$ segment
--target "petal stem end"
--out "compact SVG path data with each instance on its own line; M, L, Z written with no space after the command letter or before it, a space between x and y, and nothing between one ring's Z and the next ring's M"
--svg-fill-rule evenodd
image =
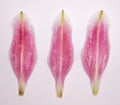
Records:
M92 91L93 95L97 95L99 91L99 80L94 80L93 83L92 87Z
M25 88L25 86L24 82L20 82L19 87L19 94L18 92L19 96L23 96L24 94Z
M57 97L62 98L62 85L58 84L56 88L56 91Z
M98 88L94 87L92 91L93 95L97 95L99 90Z

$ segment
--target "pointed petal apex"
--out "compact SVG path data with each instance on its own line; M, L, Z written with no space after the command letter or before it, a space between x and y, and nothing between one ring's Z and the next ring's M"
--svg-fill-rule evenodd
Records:
M20 19L22 23L24 20L24 14L22 10L20 13Z
M99 16L99 20L100 22L103 16L103 10L101 10Z
M61 15L62 15L61 22L62 20L62 25L64 25L65 18L65 14L63 9Z

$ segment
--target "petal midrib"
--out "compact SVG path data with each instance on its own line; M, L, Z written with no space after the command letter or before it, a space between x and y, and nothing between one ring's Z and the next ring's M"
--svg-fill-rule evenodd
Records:
M96 60L95 69L94 80L97 81L98 80L98 76L99 68L98 69L99 63L99 43L100 31L100 27L102 19L103 13L103 11L101 10L99 15L98 24L97 33L96 46Z
M58 79L61 79L62 75L62 69L63 61L62 63L63 57L63 42L64 28L64 11L62 9L61 18L61 27L60 40L60 60L59 71L59 75Z
M20 74L21 76L19 77L23 78L24 73L23 69L24 59L24 15L22 11L21 10L20 17L20 21L21 25L20 23L21 35L21 41L20 45L21 43L21 48L20 61Z

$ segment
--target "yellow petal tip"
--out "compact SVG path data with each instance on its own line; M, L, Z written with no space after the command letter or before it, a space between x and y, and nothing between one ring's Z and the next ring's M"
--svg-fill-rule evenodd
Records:
M101 21L103 14L103 10L101 10L99 16L99 21Z
M92 95L97 95L99 90L98 88L93 88L92 93L94 94Z
M65 14L63 9L61 14L62 16L61 22L62 20L62 24L64 24L64 19L65 17L64 16Z
M24 19L24 14L22 10L20 13L20 19L22 23Z
M18 92L19 96L23 96L24 94L25 88L25 84L22 82L20 82L19 87L19 94Z
M57 97L62 98L62 85L58 84L56 88Z
M93 95L97 95L99 91L99 81L100 80L96 79L93 81L92 90Z
M62 98L62 89L58 87L57 90L57 97Z

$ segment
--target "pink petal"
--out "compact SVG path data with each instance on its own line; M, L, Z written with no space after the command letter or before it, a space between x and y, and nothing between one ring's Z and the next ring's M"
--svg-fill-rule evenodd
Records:
M96 95L98 92L99 88L99 84L101 77L102 74L105 69L106 66L108 61L110 50L109 40L108 35L108 25L106 19L105 21L105 17L103 13L103 10L101 10L99 14L93 21L88 28L88 33L84 47L82 51L82 62L85 70L90 79L92 87L93 94Z
M52 73L55 79L56 85L56 89L57 95L58 97L62 97L62 91L64 84L64 80L67 74L70 70L73 62L73 47L71 37L71 28L67 21L66 20L64 15L65 15L63 10L61 14L60 20L57 21L54 27L53 32L53 36L51 48L49 57L48 62Z
M14 72L18 80L19 88L19 95L24 95L24 93L25 85L26 85L29 78L32 72L36 62L37 58L37 54L35 42L33 30L32 28L26 19L23 12L22 11L15 21L14 27L14 31L13 35L14 33L13 39L11 44L10 53L10 61Z

